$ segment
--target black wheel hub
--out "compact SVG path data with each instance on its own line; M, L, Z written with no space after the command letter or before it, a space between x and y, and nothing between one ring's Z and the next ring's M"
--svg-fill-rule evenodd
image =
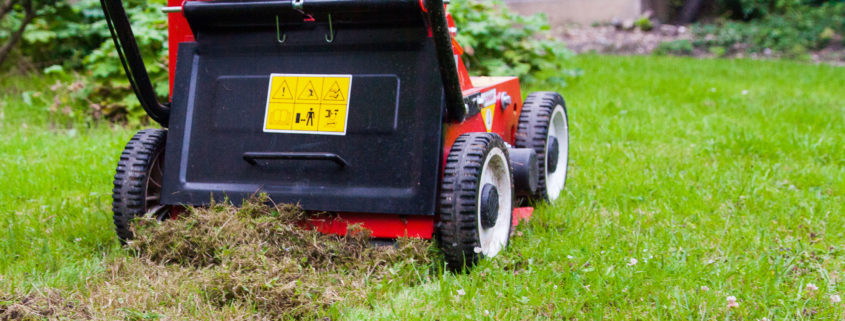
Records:
M144 214L152 212L155 218L160 221L170 218L171 214L170 211L172 207L160 204L163 179L163 151L156 155L148 173L147 174L148 178L145 196L146 201Z
M559 148L559 144L557 139L554 135L548 138L547 152L546 150L547 172L552 173L556 171L558 163Z
M499 202L499 198L497 188L492 184L487 184L483 185L481 196L480 217L482 228L487 229L492 228L495 224L498 218Z

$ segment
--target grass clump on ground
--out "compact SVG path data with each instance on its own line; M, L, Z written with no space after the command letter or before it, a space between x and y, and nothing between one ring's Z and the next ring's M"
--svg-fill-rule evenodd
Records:
M297 318L313 317L340 301L362 301L371 285L381 282L397 282L411 287L423 280L416 269L434 266L427 241L401 238L393 245L374 246L367 231L353 227L347 236L327 235L302 227L306 215L296 207L287 205L270 206L265 195L246 201L241 207L218 203L204 208L194 208L177 219L159 222L151 218L141 218L132 225L137 238L127 243L132 256L116 258L108 263L105 271L92 279L77 293L63 293L55 289L40 290L19 298L7 298L0 305L0 319L34 317L115 319L157 315L172 318L228 318L252 315L258 319Z

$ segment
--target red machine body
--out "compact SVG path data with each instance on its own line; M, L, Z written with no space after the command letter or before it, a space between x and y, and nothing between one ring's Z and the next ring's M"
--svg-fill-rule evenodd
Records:
M456 139L462 134L472 132L490 132L498 134L506 142L513 145L522 106L522 97L518 77L471 77L464 63L460 58L463 54L463 48L454 40L457 30L451 15L447 15L461 87L464 98L475 95L486 96L486 108L491 101L494 106L489 113L483 112L468 118L461 123L448 122L444 124L442 160L443 165ZM415 237L429 239L433 236L437 217L427 216L394 215L359 213L333 213L317 215L309 222L322 233L345 234L349 225L358 224L370 230L373 237L380 238ZM194 36L187 21L181 12L172 12L168 14L169 30L169 57L171 94L174 80L178 47L180 43L194 41ZM513 223L514 227L522 220L528 220L533 212L531 207L514 208ZM172 7L183 6L184 0L168 0L168 5ZM505 97L507 106L501 106ZM421 0L420 10L425 10Z

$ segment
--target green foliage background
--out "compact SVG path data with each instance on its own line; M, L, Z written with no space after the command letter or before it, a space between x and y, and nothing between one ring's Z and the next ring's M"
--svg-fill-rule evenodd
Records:
M17 65L7 64L6 68L14 68L50 74L60 80L46 92L31 91L23 93L34 106L45 106L55 122L61 124L71 119L92 121L103 118L118 122L138 125L148 123L143 111L134 95L124 74L98 0L81 0L73 3L64 1L42 8L39 15L27 29L16 53ZM133 24L133 28L155 88L161 99L166 99L168 93L167 68L167 17L158 10L166 2L162 0L143 1L127 0L124 4Z
M708 24L699 24L694 27L694 46L702 48L719 48L728 52L742 50L754 53L769 50L778 55L797 58L804 56L811 50L817 50L825 47L838 35L845 35L845 1L839 0L721 0L722 18Z
M548 21L545 15L522 16L509 10L502 1L456 0L449 7L458 28L458 40L465 50L464 60L472 74L499 76L518 75L523 82L529 85L543 83L554 86L565 86L567 78L578 76L582 71L573 67L571 58L573 54L566 46L551 35Z
M720 0L722 7L729 11L735 18L748 19L756 19L792 13L799 13L805 11L809 8L817 8L844 3L845 1L839 0Z
M689 55L696 48L707 51L716 56L724 56L730 54L755 54L764 53L771 56L803 60L810 58L810 54L825 48L841 40L845 32L845 0L719 0L706 2L699 17L700 21L692 26L693 40L681 40L662 43L654 53L660 55L666 54ZM680 12L686 0L670 0L670 12ZM826 60L837 59L845 62L845 53L827 53Z
M81 0L72 4L64 1L45 9L27 30L18 53L20 65L56 76L60 81L51 87L51 94L39 92L25 92L29 102L36 106L45 106L56 123L61 124L71 119L94 121L101 118L132 125L149 125L149 121L133 93L122 69L101 10L99 0ZM467 53L464 58L474 75L517 75L527 84L547 83L552 86L564 86L567 78L578 75L579 71L570 66L572 54L563 43L550 36L548 20L543 15L523 16L510 12L501 1L454 0L450 8L460 29L459 41L466 47ZM167 16L158 10L165 5L165 0L125 0L124 4L133 26L133 30L142 51L148 71L161 100L167 100L169 88L167 62Z

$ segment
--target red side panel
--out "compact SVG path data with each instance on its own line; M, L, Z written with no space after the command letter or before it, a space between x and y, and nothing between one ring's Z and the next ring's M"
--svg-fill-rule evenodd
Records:
M417 216L351 213L342 213L330 215L320 215L308 220L304 225L316 228L320 233L330 234L345 235L350 225L359 224L370 231L373 238L386 238L413 237L427 239L432 239L434 231L435 217L427 216ZM533 214L534 208L530 207L514 208L512 225L516 226L523 221L528 221Z
M515 228L521 221L529 221L533 214L534 208L532 207L521 207L513 209L512 220L512 224Z
M190 28L186 20L181 12L177 12L175 13L168 13L169 39L168 46L169 44L169 68L170 92L172 97L172 92L174 80L178 45L180 42L193 41L194 37ZM168 0L168 6L181 6L184 0Z
M463 95L467 97L477 93L484 93L496 90L496 107L491 128L487 128L481 114L474 115L461 123L455 123L445 124L444 150L443 157L445 166L445 160L452 145L459 135L470 132L491 132L499 134L509 145L514 143L514 136L518 119L522 106L520 86L518 78L514 77L479 78L479 83L475 84L470 76L466 66L461 58L464 53L463 49L456 40L458 30L451 15L447 13L447 20L452 38L453 48ZM499 99L503 93L507 93L513 99L513 104L503 110Z
M489 131L500 135L504 141L510 144L515 144L515 134L519 116L522 108L521 93L518 78L514 77L503 77L499 78L494 78L495 82L487 86L474 88L464 91L464 96L466 97L479 92L484 93L494 90L496 91L496 106L493 116L492 126ZM450 123L444 124L445 130L443 156L444 167L446 158L455 140L462 134L470 132L488 132L483 118L481 112L471 117L460 123ZM512 98L513 102L509 107L502 109L500 98L502 93L507 93Z
M310 224L322 233L331 234L345 235L349 225L359 224L372 232L372 237L377 238L386 238L413 237L427 239L431 239L434 231L434 222L435 218L432 216L421 216L351 213L341 213L334 215L324 215L315 217L309 220Z

